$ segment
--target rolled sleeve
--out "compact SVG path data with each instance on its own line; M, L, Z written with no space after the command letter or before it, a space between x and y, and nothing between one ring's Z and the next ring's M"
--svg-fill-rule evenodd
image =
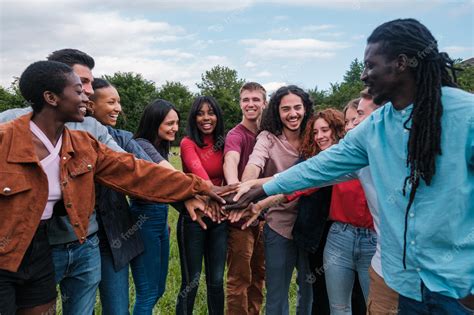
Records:
M252 164L258 167L263 170L269 158L269 152L270 152L269 148L271 145L271 139L268 135L270 134L266 131L263 131L257 136L257 140L252 153L249 158L248 164Z
M365 147L367 124L362 125L347 134L345 138L335 145L304 162L298 164L279 174L272 180L263 185L263 189L267 195L274 195L280 193L288 194L298 190L322 186L327 182L332 181L342 176L355 171L367 165L368 165L368 156Z

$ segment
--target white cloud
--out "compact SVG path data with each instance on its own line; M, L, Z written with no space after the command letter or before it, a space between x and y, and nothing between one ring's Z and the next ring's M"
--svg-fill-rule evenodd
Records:
M303 31L312 32L318 31L331 29L335 27L335 25L329 24L323 24L321 25L310 25L304 26L301 28Z
M178 49L163 49L165 50L160 50L155 53L159 56L168 57L170 57L174 59L191 59L195 57L194 55L190 53L184 52Z
M270 72L266 71L262 71L258 73L255 75L258 77L270 77L272 74Z
M248 68L254 68L258 65L257 64L251 61L247 61L244 66Z
M94 75L111 74L119 71L140 73L146 78L161 84L167 80L180 81L195 90L195 83L200 80L201 73L218 64L232 66L231 62L225 57L207 54L200 55L193 43L203 46L211 44L212 40L198 41L182 27L161 21L155 21L140 17L136 18L125 16L116 11L100 12L87 12L71 3L72 8L48 0L33 2L19 0L16 2L2 3L0 12L1 28L0 44L2 48L0 52L1 69L0 74L0 85L9 86L13 76L19 76L29 63L38 60L44 60L48 54L55 50L69 47L79 49L93 56L96 62ZM179 47L189 47L193 49L192 53ZM55 10L51 10L51 5L56 5ZM187 46L182 45L185 41Z
M288 84L284 82L268 82L263 84L262 84L266 90L267 91L267 95L269 96L279 88Z
M278 57L285 58L289 57L306 58L326 58L334 56L335 51L349 47L348 45L342 42L326 41L308 38L300 38L302 39L280 40L276 40L270 39L266 40L254 39L246 39L241 41L242 45L251 46L247 49L250 54L262 57Z

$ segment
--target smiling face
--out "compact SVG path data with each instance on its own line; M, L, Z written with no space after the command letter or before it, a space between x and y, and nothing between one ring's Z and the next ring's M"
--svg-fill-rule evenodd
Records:
M289 93L291 94L286 95L281 99L279 107L279 115L284 129L294 132L299 130L305 114L305 109L303 104L303 100L299 96Z
M61 94L56 95L56 109L58 112L58 117L64 122L82 122L86 113L87 108L86 104L88 100L87 96L84 93L82 85L79 77L76 74L72 73L67 76L67 83Z
M363 72L361 75L361 79L368 88L368 93L372 95L373 99L376 104L381 104L386 101L391 101L393 97L393 93L396 93L399 82L399 77L396 70L397 60L388 60L387 56L380 53L380 43L372 43L367 45L365 52L364 61L365 67Z
M158 139L161 140L170 141L170 142L175 140L175 137L177 132L179 128L179 118L177 112L171 109L161 123L158 130Z
M89 97L94 94L94 91L92 87L93 77L92 72L90 68L84 65L78 64L74 64L72 68L75 74L79 77L83 87L85 93L87 97Z
M93 116L100 122L105 125L111 126L115 126L117 122L117 119L122 110L120 102L120 97L116 89L112 86L101 88L95 90L94 98L93 96L94 101L90 101L90 105L94 113Z
M208 135L212 134L216 127L217 123L217 117L212 108L208 103L203 103L197 114L196 118L196 122L198 130L204 135Z
M240 105L244 118L249 121L256 121L259 119L266 104L266 100L264 95L261 90L243 90L240 95Z
M333 132L329 125L329 124L326 120L322 118L318 118L314 123L313 128L314 140L316 144L319 148L322 151L328 148L333 145L335 141L334 138Z

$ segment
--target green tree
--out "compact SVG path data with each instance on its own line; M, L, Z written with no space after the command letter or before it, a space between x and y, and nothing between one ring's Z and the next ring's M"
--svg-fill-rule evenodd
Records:
M16 78L9 88L5 88L0 85L0 112L13 108L23 107L28 106L21 94L19 90L18 83L18 78Z
M224 66L220 66L218 65L204 73L201 77L201 82L196 84L202 95L209 95L214 97L224 112L225 121L224 122L225 130L228 131L241 121L241 112L239 102L240 95L239 94L240 87L244 84L244 80L238 78L237 71Z
M121 99L121 103L123 112L122 119L118 120L117 128L128 130L135 133L145 106L158 97L157 90L153 81L147 80L140 74L129 72L118 72L111 76L106 75L103 77L116 87Z
M193 101L194 95L187 87L179 82L172 82L168 81L160 87L157 93L157 97L165 100L169 101L174 104L179 112L180 116L180 125L178 133L176 139L175 144L179 143L179 142L185 134L185 130L187 122L187 117L191 106Z
M474 93L474 66L469 64L457 64L456 67L457 68L461 69L461 71L457 72L457 82L460 88L471 93Z
M331 107L331 105L327 103L326 98L327 100L328 94L327 96L328 92L324 90L319 90L317 86L313 89L310 89L307 91L314 104L314 107L313 105L315 111L319 111L326 108Z
M341 109L348 103L351 99L359 97L360 92L365 87L360 79L360 77L364 68L364 64L356 59L350 64L349 70L345 74L343 78L343 82L339 83L331 83L329 91L327 92L327 96L322 102L323 107L335 107Z

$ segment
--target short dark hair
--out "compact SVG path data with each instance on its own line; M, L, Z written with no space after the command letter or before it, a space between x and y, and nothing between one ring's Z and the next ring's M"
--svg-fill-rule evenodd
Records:
M19 88L22 95L26 101L30 103L35 113L39 113L43 108L45 103L44 96L44 92L49 91L59 95L62 94L64 89L67 85L69 76L74 74L73 69L69 66L63 63L54 61L37 61L37 62L30 64L23 72L19 80Z
M96 90L97 90L109 87L113 87L113 85L111 83L104 79L100 78L94 78L94 80L92 83L92 87L94 91L94 94L88 97L91 101L95 101L97 98Z
M175 106L170 102L162 99L156 99L146 106L141 117L137 130L133 138L142 138L147 140L151 142L162 156L166 158L168 157L170 146L170 142L159 138L158 135L158 129L168 113L173 109L177 114L179 120L180 118L179 113Z
M93 58L89 55L81 51L76 49L67 48L65 49L57 50L50 54L47 58L47 60L61 62L66 64L71 67L77 64L85 66L92 70L95 66L95 62Z
M261 127L261 131L265 130L277 136L282 134L283 126L279 114L279 106L283 97L287 95L292 94L299 96L302 100L305 111L305 114L302 121L300 129L300 135L302 135L306 126L308 119L312 116L313 112L313 103L310 98L309 94L302 89L297 86L293 85L280 87L271 97L269 103L267 107L264 111L262 115Z
M196 118L203 104L207 102L217 117L217 123L215 128L213 132L214 146L214 151L222 151L224 146L224 128L223 115L222 111L217 102L212 96L199 96L195 98L190 110L188 117L188 122L186 130L187 136L201 148L205 146L204 140L202 135L197 126L196 122Z

